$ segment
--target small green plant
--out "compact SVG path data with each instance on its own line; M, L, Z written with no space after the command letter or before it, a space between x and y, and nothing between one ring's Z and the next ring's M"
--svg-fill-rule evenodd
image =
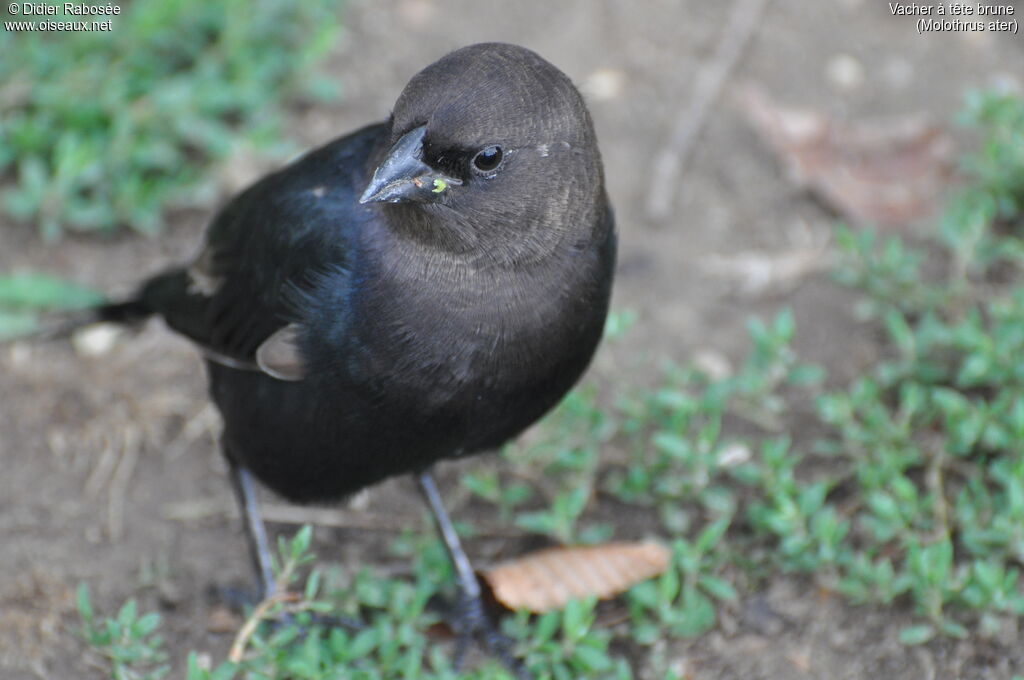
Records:
M563 611L546 613L535 619L522 611L506 625L506 630L522 647L526 665L538 676L561 680L572 680L583 677L598 680L627 680L633 677L625 659L614 657L610 651L611 634L609 630L595 629L595 599L570 601Z
M754 470L744 472L748 479L755 479L761 496L751 501L747 513L752 527L762 534L775 537L778 565L787 570L815 571L831 569L846 546L842 543L848 536L850 525L834 507L825 502L832 484L828 480L802 481L797 478L797 467L803 457L793 451L787 439L770 439L762 442L759 459L750 466Z
M280 595L257 605L232 644L231 659L210 667L194 651L188 656L186 680L260 680L283 677L305 680L330 680L340 677L382 680L512 680L512 675L493 660L459 674L453 672L446 650L428 637L426 630L439 620L429 606L437 591L439 574L448 573L443 548L438 541L406 536L400 541L399 552L416 551L412 580L386 578L365 569L350 577L335 569L324 573L313 568L302 583L300 568L315 559L309 548L312 533L308 526L279 544L280 559L274 565ZM524 612L507 620L505 629L538 677L631 679L627 663L609 652L610 631L594 629L594 600L572 602L563 612L554 612L535 619ZM155 613L139 616L134 600L126 604L116 618L97 621L84 584L79 590L79 607L88 644L107 659L114 680L160 680L168 671L162 638L156 632L160 617ZM343 613L358 616L362 623L357 630L343 625L323 626L317 617ZM285 597L285 586L301 584L302 590Z
M466 489L497 507L500 518L504 521L510 521L516 509L531 499L533 495L533 488L521 481L512 481L505 483L501 478L497 470L491 468L472 471L462 477L461 482Z
M166 675L169 669L166 652L162 649L163 638L156 632L161 619L156 612L139 616L136 600L130 600L123 605L115 617L100 619L94 613L87 587L83 583L77 590L77 605L82 624L82 635L91 648L108 660L112 680L158 680Z
M159 229L167 205L196 202L205 197L199 181L210 164L230 152L241 138L265 147L278 139L281 102L286 95L329 93L325 81L312 77L311 65L329 49L338 23L336 1L324 0L298 3L275 0L214 2L141 0L122 6L122 14L111 18L113 30L50 34L42 32L0 31L0 82L4 83L3 125L0 129L0 168L15 184L2 197L2 208L15 218L36 223L44 237L54 238L64 230L107 230L122 224L147 233Z
M1024 355L1024 251L1019 227L1024 195L1024 101L1018 98L978 94L970 99L965 120L981 129L983 139L980 150L965 161L963 169L971 180L952 202L941 223L938 242L929 250L893 237L880 247L872 237L843 232L840 244L847 256L839 279L866 292L871 303L868 311L881 319L894 354L845 389L821 396L818 413L838 435L826 448L845 460L850 472L843 489L863 499L846 512L851 540L838 552L839 588L859 600L874 599L886 602L905 594L926 621L903 632L904 643L921 643L938 634L964 637L963 612L974 611L990 635L1009 617L1024 613L1017 563L1020 558L1024 471L1019 461L1024 439L1024 375L1019 358ZM948 265L927 280L917 276L922 263L935 256Z
M516 525L528 531L548 535L562 543L592 543L609 539L614 528L606 523L580 522L597 489L597 479L601 445L615 436L619 426L617 419L597 402L597 390L585 387L570 393L538 430L538 437L528 444L512 443L502 452L508 468L500 474L488 468L469 474L464 483L476 495L496 505L503 517L511 517Z
M722 434L725 418L741 419L763 429L776 430L787 406L780 393L783 389L811 387L821 380L821 369L799 362L790 346L795 331L791 313L783 310L770 325L754 320L749 324L753 348L735 375L715 380L698 370L667 366L663 385L647 395L619 400L623 413L622 433L632 458L624 469L613 470L607 477L606 488L624 502L656 507L664 529L679 537L691 530L694 512L709 513L714 517L731 516L737 504L726 470L734 464L729 457L745 454L748 445Z
M715 600L733 602L739 596L730 582L720 576L718 572L728 552L723 550L725 534L731 522L723 518L705 527L693 542L681 538L674 540L672 565L658 578L634 587L628 596L633 624L632 638L640 644L650 645L667 636L690 637L702 634L714 626L717 618Z

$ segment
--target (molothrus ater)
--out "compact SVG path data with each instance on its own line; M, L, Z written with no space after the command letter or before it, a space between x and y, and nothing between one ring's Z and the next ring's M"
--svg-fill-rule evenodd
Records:
M580 95L566 75L530 50L509 44L487 43L456 50L414 76L399 97L389 118L331 142L259 181L230 201L213 220L196 260L149 279L132 299L97 309L100 318L127 322L155 314L198 345L206 359L211 395L224 419L222 443L243 512L263 595L273 588L267 543L253 492L253 478L296 503L332 502L392 475L416 474L455 562L464 598L462 634L494 645L495 636L481 609L479 587L441 504L430 471L436 461L495 449L527 428L557 403L584 372L602 335L613 277L617 239L592 121Z

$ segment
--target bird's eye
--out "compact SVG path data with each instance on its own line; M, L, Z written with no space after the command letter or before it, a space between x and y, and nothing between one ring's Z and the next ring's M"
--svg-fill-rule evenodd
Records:
M473 165L476 170L482 173L489 173L496 169L501 163L503 156L502 149L498 146L489 146L478 152L473 159Z

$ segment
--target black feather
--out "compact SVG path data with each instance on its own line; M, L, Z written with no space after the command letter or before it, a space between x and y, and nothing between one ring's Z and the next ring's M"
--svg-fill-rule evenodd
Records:
M153 312L222 361L208 361L211 395L224 417L224 451L278 493L299 502L335 499L392 475L425 468L438 459L493 449L521 432L557 403L585 370L600 339L608 305L615 258L615 230L592 124L581 97L566 76L532 52L512 45L482 44L456 51L415 76L400 96L390 119L336 140L258 182L231 201L211 223L201 254L192 265L165 273L144 284L136 301L108 308L107 317L122 321ZM398 138L424 125L423 162L464 181L417 202L359 204L359 197ZM261 343L290 322L297 324L297 351L304 367L302 381L283 381L249 368ZM493 178L480 177L462 166L487 145L501 145L504 161Z

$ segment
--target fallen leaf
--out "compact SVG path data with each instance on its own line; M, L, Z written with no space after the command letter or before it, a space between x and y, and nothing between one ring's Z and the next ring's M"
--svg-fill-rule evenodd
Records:
M856 222L898 226L932 215L941 205L941 199L953 179L953 141L944 130L930 123L922 116L908 116L845 123L815 111L782 107L756 88L748 87L741 92L740 104L755 130L780 157L794 182L807 188L846 217Z
M560 609L570 600L589 597L608 598L622 592L636 584L660 574L668 567L672 555L666 547L652 542L619 543L590 546L562 547L542 550L484 571L482 576L491 588L497 601L511 609L524 609L537 613Z

